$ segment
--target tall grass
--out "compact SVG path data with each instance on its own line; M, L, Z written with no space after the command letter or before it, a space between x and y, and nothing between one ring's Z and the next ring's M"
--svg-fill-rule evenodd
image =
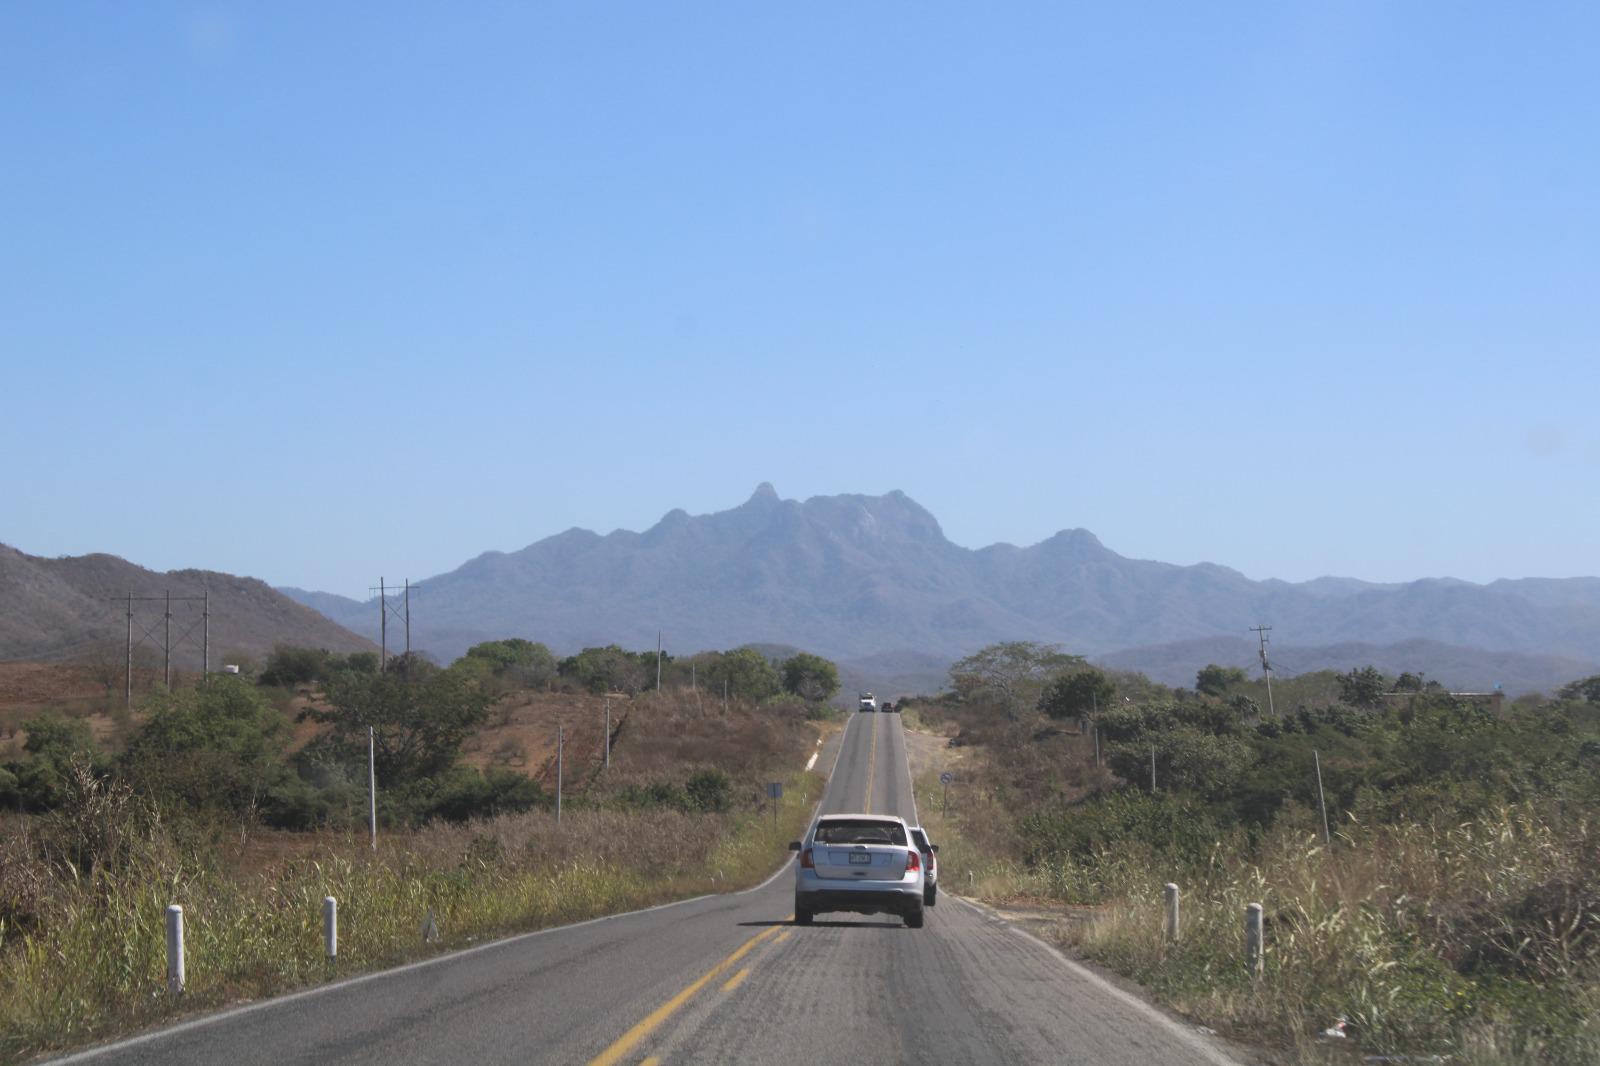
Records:
M622 811L583 809L567 812L559 829L548 812L511 815L467 825L436 825L386 838L375 855L362 837L330 833L284 860L245 873L228 859L229 848L184 837L185 827L165 825L114 786L84 781L90 794L69 817L36 826L14 821L0 828L0 1061L80 1044L158 1022L179 1011L213 1008L391 964L495 936L556 925L706 892L747 887L787 858L786 842L801 833L821 785L817 774L790 777L775 826L769 811L690 815L668 810ZM185 906L188 985L180 1000L166 995L163 911L172 902ZM340 941L337 965L323 959L321 901L327 894L339 899ZM420 928L431 910L441 938L425 945Z
M925 819L941 840L941 876L949 889L998 900L1030 897L1095 906L1085 920L1059 923L1054 935L1076 952L1138 981L1160 1000L1195 1021L1249 1041L1274 1045L1292 1059L1323 1062L1329 1051L1318 1035L1341 1019L1364 1054L1446 1056L1453 1062L1600 1064L1600 837L1585 818L1528 805L1507 806L1459 824L1348 825L1328 849L1306 819L1289 818L1253 845L1242 836L1218 840L1207 857L1179 859L1172 850L1131 839L1082 859L1024 864L1013 841L994 831L994 813L975 797L943 819L932 804ZM1267 931L1264 973L1253 979L1243 954L1243 914L1251 901L1264 904ZM1182 938L1174 945L1165 939L1162 887L1170 879L1182 887Z

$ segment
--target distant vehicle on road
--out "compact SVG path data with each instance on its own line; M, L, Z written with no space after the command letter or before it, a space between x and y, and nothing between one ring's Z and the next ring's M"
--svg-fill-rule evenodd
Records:
M877 710L877 701L871 692L866 692L859 695L858 704L858 711L873 712Z
M799 853L795 869L794 921L800 925L810 925L817 913L839 911L868 914L898 914L909 928L923 928L925 902L924 863L903 819L888 815L842 814L819 817L804 840L791 843L790 849Z
M884 701L879 708L880 712L885 713L899 713L899 707L891 701Z
M929 907L936 906L938 870L936 854L938 850L937 845L932 844L923 828L919 826L909 826L908 832L922 859L925 873L924 904Z

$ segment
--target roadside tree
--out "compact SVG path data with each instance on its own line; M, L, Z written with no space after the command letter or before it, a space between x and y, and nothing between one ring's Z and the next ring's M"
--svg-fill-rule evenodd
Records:
M840 685L837 667L833 662L811 653L799 653L782 663L782 682L785 690L810 702L823 702L838 692Z
M778 671L767 657L754 648L740 648L725 652L711 668L713 691L726 681L730 695L751 701L758 702L777 694L783 688Z
M1388 679L1379 671L1370 665L1359 669L1354 669L1338 677L1340 700L1350 706L1367 709L1374 709L1382 706L1384 694L1390 689Z
M614 644L601 647L585 648L576 655L563 659L559 665L559 676L569 678L588 691L597 694L609 691L619 691L636 694L653 685L656 656L654 652L634 653Z
M1110 709L1116 693L1115 686L1105 674L1095 669L1081 669L1058 677L1045 687L1038 706L1048 717L1058 720L1087 719L1099 711Z
M405 783L432 776L451 768L459 756L463 740L485 720L490 698L478 685L456 673L427 667L419 662L378 675L341 674L328 683L326 697L330 706L307 709L302 716L331 727L323 743L348 762L365 759L368 726L373 727L377 774L387 783Z
M212 678L205 687L157 694L145 702L146 721L131 740L121 760L124 773L140 793L202 809L217 808L240 812L255 809L266 790L282 782L288 772L282 756L290 731L290 721L256 688L240 678L225 675Z
M1024 641L1013 641L990 645L956 662L949 670L956 693L965 701L989 702L1001 708L1009 719L1017 719L1025 708L1037 706L1043 688L1053 675L1084 663L1083 657L1061 652L1058 646Z
M1564 700L1582 700L1589 703L1600 704L1600 675L1595 675L1572 682L1559 690L1558 695Z
M1221 696L1233 685L1244 683L1247 679L1245 672L1238 667L1226 667L1215 664L1208 664L1197 673L1195 690L1208 696Z

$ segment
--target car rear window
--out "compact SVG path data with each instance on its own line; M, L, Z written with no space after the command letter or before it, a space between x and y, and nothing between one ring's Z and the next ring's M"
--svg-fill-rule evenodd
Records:
M818 823L815 838L816 842L827 844L872 844L905 846L907 842L904 827L900 823L865 819L842 819Z

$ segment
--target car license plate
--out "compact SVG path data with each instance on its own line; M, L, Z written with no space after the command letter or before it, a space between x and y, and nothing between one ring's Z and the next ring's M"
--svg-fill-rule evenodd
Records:
M848 861L852 864L870 865L872 861L872 857L870 853L851 853Z

